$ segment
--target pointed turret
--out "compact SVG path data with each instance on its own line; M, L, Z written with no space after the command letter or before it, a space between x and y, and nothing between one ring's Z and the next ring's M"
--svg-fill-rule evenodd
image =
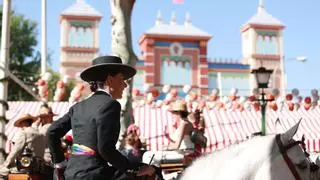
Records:
M163 24L162 15L161 17L161 12L162 11L158 10L156 22L156 26Z
M246 31L248 28L253 27L260 27L262 28L271 26L277 29L281 29L285 28L284 24L281 21L274 17L265 10L265 6L263 0L259 0L259 3L257 13L247 21L241 29L241 31Z
M184 24L186 27L192 24L191 21L191 17L188 11L185 16L185 20Z
M172 25L176 25L177 24L176 19L176 17L175 12L172 12L170 24Z
M209 39L212 37L209 33L205 32L202 30L193 25L191 22L190 14L187 12L185 16L185 19L184 24L178 24L175 12L172 12L171 17L171 19L169 23L165 23L162 18L162 15L160 10L159 9L156 17L157 17L155 21L155 26L146 31L146 34L157 34L177 36L194 36Z
M258 13L260 13L265 10L264 7L264 5L263 0L259 0Z

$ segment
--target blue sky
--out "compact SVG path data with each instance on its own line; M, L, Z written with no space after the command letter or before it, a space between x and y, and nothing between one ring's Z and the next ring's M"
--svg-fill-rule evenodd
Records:
M240 27L257 12L258 0L185 0L183 4L177 5L172 3L172 0L137 0L134 9L132 21L133 42L136 55L140 52L137 41L143 33L154 25L157 11L161 10L163 19L166 22L170 21L172 10L176 13L178 23L183 23L184 19L185 13L190 12L192 23L201 29L213 35L208 47L208 57L217 57L239 59L241 58L241 48ZM264 3L267 11L285 24L286 28L284 32L284 51L287 58L285 62L285 66L288 79L288 90L297 87L305 94L309 94L310 90L314 88L319 89L320 85L319 77L320 77L319 47L320 39L320 12L318 8L320 7L320 1L316 0L293 1L291 0L265 0ZM53 60L52 64L52 68L57 71L59 66L59 38L60 34L59 25L59 16L62 11L74 3L76 0L47 0L48 51L52 53ZM111 38L109 17L110 15L109 0L85 0L103 15L100 25L100 51L102 55L110 52L110 42ZM13 0L13 8L17 13L22 14L38 23L38 36L39 46L36 48L40 50L41 6L41 0ZM298 56L308 56L308 61L304 63L292 60Z

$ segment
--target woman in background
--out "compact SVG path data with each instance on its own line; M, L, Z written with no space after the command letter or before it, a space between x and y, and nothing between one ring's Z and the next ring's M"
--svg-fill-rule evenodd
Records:
M170 144L167 149L168 150L185 150L183 151L189 150L193 151L194 149L194 144L191 140L191 135L193 130L193 126L191 122L189 121L188 117L189 113L187 110L186 104L184 102L180 101L175 101L171 110L173 123L173 128L169 129L170 133L166 133L166 137L170 140Z
M193 128L192 123L188 119L188 114L187 108L185 103L181 101L175 101L172 108L170 111L172 114L172 127L165 130L165 135L168 139L170 143L168 147L162 151L148 151L144 153L143 158L143 163L149 163L151 160L151 163L158 166L162 163L182 163L184 159L185 154L190 152L194 152L194 144L191 140L191 136Z

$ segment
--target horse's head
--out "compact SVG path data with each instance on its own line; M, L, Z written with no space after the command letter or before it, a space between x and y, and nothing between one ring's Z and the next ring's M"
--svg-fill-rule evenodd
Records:
M262 179L267 180L290 180L295 179L300 180L309 179L310 173L310 162L306 153L303 140L299 141L295 141L293 137L297 132L300 122L287 131L279 135L257 136L251 138L246 141L212 153L197 159L182 174L181 180L202 179L213 179L218 180L233 179L238 180L243 179L258 180Z
M274 152L271 161L272 165L271 166L271 179L279 179L279 174L281 177L280 179L294 179L298 180L309 179L310 173L310 162L308 158L308 154L305 150L304 138L300 141L295 141L293 138L297 131L300 123L300 120L297 124L287 131L281 134L276 135L276 152Z

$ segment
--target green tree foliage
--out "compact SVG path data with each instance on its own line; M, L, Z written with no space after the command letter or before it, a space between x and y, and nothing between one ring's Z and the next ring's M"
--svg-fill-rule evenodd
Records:
M41 64L41 56L40 52L35 50L38 42L36 38L37 34L37 23L24 17L23 15L18 15L13 11L11 12L10 35L10 41L9 68L11 72L15 75L27 85L36 92L35 82L39 79L40 70ZM9 91L8 96L8 101L30 101L35 99L22 88L12 80L9 80L8 87ZM49 88L49 96L48 100L52 100L56 86L56 83L60 78L58 73L54 73L52 70L48 70L53 74L53 78L50 81L48 86ZM67 99L67 95L69 95L70 89L67 89L73 87L72 83L68 83L67 87L66 98ZM0 31L2 28L2 6L1 4L0 17ZM47 58L50 65L51 57L49 54Z
M9 70L20 79L28 85L30 86L30 88L34 86L34 82L38 77L40 65L40 56L41 58L40 52L34 53L34 49L37 44L36 35L36 30L37 24L21 15L16 15L14 11L11 12L10 33L10 42L9 65ZM34 100L32 96L25 91L17 84L13 81L9 79L8 87L9 91L8 96L8 101L17 100ZM0 18L1 22L0 27L2 30L2 7L1 5Z

